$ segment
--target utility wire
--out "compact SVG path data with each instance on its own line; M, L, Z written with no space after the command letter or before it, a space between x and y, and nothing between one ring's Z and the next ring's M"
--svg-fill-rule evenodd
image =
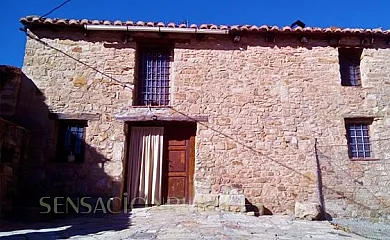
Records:
M28 37L44 45L45 46L55 50L74 60L83 65L107 77L113 81L117 82L119 84L132 90L134 89L133 87L126 84L121 81L114 78L92 66L86 63L79 60L65 52L51 45L35 36L28 31L30 30L24 29L19 29L24 32L25 32ZM331 144L327 145L319 145L316 147L323 147L342 146L347 146L349 145L341 144ZM383 141L390 140L390 138L385 138L381 139L371 139L370 142ZM191 120L197 121L196 120L182 113L177 110L173 109L175 111L187 117ZM72 0L67 0L70 1Z
M59 9L71 1L72 0L67 0L63 2L63 3L52 9L48 12L39 17L39 20L41 20L52 13ZM31 23L27 24L19 29L23 31L26 32L28 27L32 25L32 21Z
M122 82L105 73L94 67L74 57L58 48L55 47L42 40L36 36L35 36L27 29L25 29L21 28L20 30L24 32L25 32L26 36L44 45L45 46L57 51L85 66L99 73L113 81L118 83L118 84L133 90L133 87Z
M65 1L61 4L51 10L45 14L40 17L40 19L41 19L49 15L55 11L59 9L71 1L72 0L67 0Z
M252 152L263 157L268 160L277 164L307 179L312 182L316 182L316 180L304 174L292 167L287 165L287 164L270 157L266 155L260 151L248 145L233 138L233 137L222 132L221 131L211 127L204 123L197 121L198 123L199 124L221 135L226 138L231 140ZM364 205L364 204L360 203L353 199L346 197L343 193L336 190L331 187L330 187L323 185L321 187L340 196L344 197L348 199L356 204L372 210L370 207ZM386 207L388 207L387 203L383 201L376 196L369 190L364 186L361 186L364 188L376 199L383 205ZM172 108L172 110L188 118L189 120L196 121L195 119L188 115L174 108ZM359 181L352 177L354 176L349 175L349 176L354 182Z
M28 29L29 24L28 26L24 26L24 27L19 29L24 32L25 32L26 36L44 45L45 46L55 50L74 60L83 65L103 75L125 87L132 89L133 89L133 87L126 84L101 71L96 68L85 63L81 61L67 53L45 42L36 36L31 33ZM55 11L59 9L71 1L72 0L66 0L61 4L51 10L45 14L40 17L40 19L42 19Z
M382 204L386 207L388 207L388 204L373 193L368 187L364 186L362 182L352 176L347 169L348 168L343 168L342 166L335 163L335 161L330 161L331 160L332 160L331 158L325 155L320 151L318 151L322 157L323 157L329 160L330 164L331 162L331 166L335 166L341 170L343 174L346 174L349 178L353 180L353 182L359 184L359 188L360 187L364 189L372 196Z

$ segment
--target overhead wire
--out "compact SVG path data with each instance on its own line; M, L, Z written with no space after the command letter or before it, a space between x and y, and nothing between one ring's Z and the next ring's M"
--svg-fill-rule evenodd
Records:
M40 17L40 19L41 19L49 15L55 11L59 9L71 1L73 0L67 0L65 1L59 5L48 12Z
M22 28L19 29L24 32L25 32L26 36L44 45L45 46L57 51L72 59L85 66L97 72L113 81L118 83L123 86L132 89L134 88L120 81L92 66L76 58L60 49L53 46L42 40L36 36L31 33L28 28L31 24L32 23L26 25ZM66 0L46 13L42 15L39 19L42 19L64 6L72 0Z
M122 82L123 81L118 80L113 77L86 63L76 58L60 49L49 44L36 36L35 36L27 29L25 32L27 37L36 41L42 44L47 47L57 51L77 62L97 72L113 81L118 83L118 84L133 90L133 88L132 86Z

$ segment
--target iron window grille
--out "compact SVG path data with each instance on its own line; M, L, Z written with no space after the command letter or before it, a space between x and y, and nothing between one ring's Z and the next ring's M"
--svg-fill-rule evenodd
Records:
M170 103L170 49L162 49L149 48L140 50L139 61L140 69L139 67L138 91L138 105L145 106L168 106Z
M362 51L362 49L339 49L339 60L341 79L341 85L344 86L360 86L361 84L360 62Z
M371 158L372 154L371 143L370 145L369 129L369 125L366 123L357 123L351 122L353 123L347 123L346 126L347 133L348 143L349 154L350 158Z
M77 120L79 121L60 121L59 124L57 146L57 161L62 162L84 162L85 136L85 129L87 125L87 121L83 121Z

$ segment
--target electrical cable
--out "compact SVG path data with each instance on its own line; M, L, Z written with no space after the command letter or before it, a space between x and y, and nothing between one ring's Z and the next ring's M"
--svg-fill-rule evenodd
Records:
M71 1L72 0L67 0L65 1L61 4L51 10L45 14L40 17L40 19L42 19L47 16L54 12L55 11L59 9Z

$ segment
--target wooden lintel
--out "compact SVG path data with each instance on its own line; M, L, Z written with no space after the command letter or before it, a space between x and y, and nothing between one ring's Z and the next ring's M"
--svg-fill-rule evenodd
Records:
M197 122L208 122L208 116L174 116L144 115L139 115L135 116L115 116L116 119L119 120L130 122L147 121L178 121Z

